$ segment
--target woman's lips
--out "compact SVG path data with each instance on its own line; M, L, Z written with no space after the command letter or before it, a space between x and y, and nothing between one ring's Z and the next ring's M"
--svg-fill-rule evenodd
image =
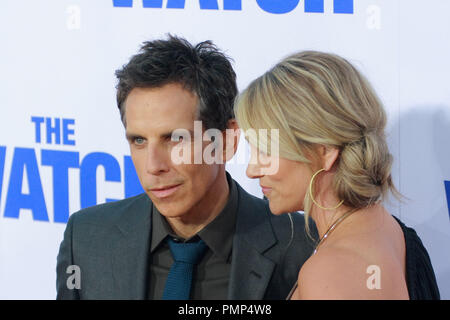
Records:
M161 189L151 189L150 191L158 198L164 198L168 197L174 193L180 188L181 184L177 185L175 185L167 188Z

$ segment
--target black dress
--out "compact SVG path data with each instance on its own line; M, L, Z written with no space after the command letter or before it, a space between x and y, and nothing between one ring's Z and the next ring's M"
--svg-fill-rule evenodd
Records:
M402 228L404 235L406 247L406 280L409 296L411 300L440 300L440 295L435 276L429 256L421 240L414 229L408 227L402 222L398 218L394 217Z

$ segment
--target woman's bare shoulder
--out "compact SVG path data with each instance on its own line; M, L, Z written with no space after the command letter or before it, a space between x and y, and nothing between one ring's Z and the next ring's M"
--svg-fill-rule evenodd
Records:
M363 290L365 286L364 279L365 274L362 266L363 262L359 257L346 250L332 250L328 248L323 248L314 255L309 258L302 267L300 271L298 280L299 286L299 298L304 299L349 299L356 298L359 291Z
M383 271L385 265L382 261L380 265L374 264L366 255L354 250L345 247L334 247L322 247L318 252L307 260L301 269L298 278L299 286L297 298L304 299L379 299L400 298L403 296L395 289L385 282L392 276L392 271L388 269L385 281L382 281Z

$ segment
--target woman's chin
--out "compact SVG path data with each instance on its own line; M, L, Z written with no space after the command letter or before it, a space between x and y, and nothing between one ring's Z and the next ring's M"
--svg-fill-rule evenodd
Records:
M274 201L270 201L269 199L269 204L270 210L274 215L278 215L288 212L284 210L283 209L283 208L275 203Z
M301 211L303 211L303 207L297 203L289 205L285 201L280 203L269 199L269 206L272 213L272 214L276 215L280 215L286 213Z

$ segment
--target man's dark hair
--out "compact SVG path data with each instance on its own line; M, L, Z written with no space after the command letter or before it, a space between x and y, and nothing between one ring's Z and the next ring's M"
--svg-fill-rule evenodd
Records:
M228 120L234 118L233 104L237 94L236 75L227 56L223 53L210 41L201 42L194 47L187 40L168 34L168 39L144 42L139 53L133 56L128 63L115 72L118 79L117 90L117 103L125 127L125 108L124 103L131 90L135 88L158 88L170 83L178 83L197 95L199 101L198 110L198 120L202 120L204 129L216 128L222 131L226 129Z

